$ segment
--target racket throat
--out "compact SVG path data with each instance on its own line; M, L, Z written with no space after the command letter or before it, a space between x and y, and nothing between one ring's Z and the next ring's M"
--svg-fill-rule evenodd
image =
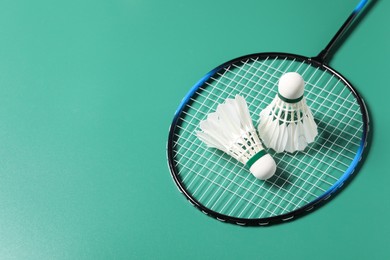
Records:
M366 0L360 0L359 4L356 7L336 33L325 48L325 49L320 52L316 57L311 58L311 59L320 63L323 64L325 63L331 51L335 51L335 49L337 49L336 43L340 42L341 41L343 36L345 36L345 32L350 28L352 23L354 22L356 18L368 1Z
M313 60L321 64L324 64L329 53L329 50L327 49L322 50L317 56L311 58L311 60Z

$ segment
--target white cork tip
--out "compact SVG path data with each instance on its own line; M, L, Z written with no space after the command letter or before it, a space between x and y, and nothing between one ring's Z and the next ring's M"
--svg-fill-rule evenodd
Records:
M283 96L284 98L293 100L296 99L301 98L304 93L304 81L301 75L295 72L288 72L281 76L279 80L278 88L279 94Z
M268 179L273 176L276 171L276 164L274 160L269 154L265 154L265 155L258 159L250 168L250 172L257 178L261 180L265 180Z

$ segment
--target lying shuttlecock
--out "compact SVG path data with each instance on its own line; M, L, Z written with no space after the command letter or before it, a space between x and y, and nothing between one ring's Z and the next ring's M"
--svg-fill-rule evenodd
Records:
M310 109L307 105L304 95L304 80L297 72L290 72L283 75L279 80L278 89L278 93L274 99L260 114L260 122L258 128L259 134L265 146L273 149L277 152L281 152L286 151L292 153L296 151L303 151L309 143L313 142L318 133L316 124Z
M263 180L270 178L276 172L276 165L274 160L270 155L266 153L254 128L245 99L237 94L234 99L228 99L222 104L218 105L216 112L209 114L206 120L200 122L200 127L202 131L197 132L198 138L210 147L216 148L226 153L247 166L252 174L257 178Z

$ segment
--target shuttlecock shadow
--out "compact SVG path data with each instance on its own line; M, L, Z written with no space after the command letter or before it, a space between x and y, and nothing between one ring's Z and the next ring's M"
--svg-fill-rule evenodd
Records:
M271 187L276 187L279 189L288 189L294 181L294 176L293 176L288 172L280 167L277 167L275 174L264 183L264 186Z
M294 212L290 213L294 216L287 219L291 220L296 220L301 218L312 212L321 208L325 204L331 201L336 198L341 191L349 189L349 184L356 178L357 174L361 169L364 165L364 161L369 157L370 153L371 145L374 141L375 123L371 114L367 109L367 115L369 119L367 123L367 139L364 146L365 147L360 162L356 167L352 175L348 178L346 180L342 186L331 193L331 196L327 197L319 202L315 203L309 208L310 210L306 209L304 210L298 209ZM323 136L324 138L328 138L331 140L336 140L341 131L333 129L331 131L332 134L328 133ZM272 224L279 224L291 222L280 219L280 221ZM321 146L321 142L317 142L313 145L320 147ZM275 178L279 177L276 173L275 176L269 180L271 181ZM283 179L289 173L282 173ZM280 185L285 185L281 177L280 180L281 181ZM273 181L278 182L279 180L275 180ZM272 225L266 226L271 227Z
M339 189L335 190L329 198L318 203L317 203L313 209L319 209L325 204L331 201L336 198L339 193L344 190L347 190L349 186L347 185L350 183L355 179L358 174L356 174L360 171L364 164L364 162L368 157L370 153L371 145L372 142L373 144L374 138L375 124L373 120L369 111L367 111L369 120L367 127L367 139L365 145L364 151L361 158L360 162L356 167L353 174L345 181L343 186ZM312 211L302 211L301 214L297 214L295 218L296 219L302 217L311 212Z

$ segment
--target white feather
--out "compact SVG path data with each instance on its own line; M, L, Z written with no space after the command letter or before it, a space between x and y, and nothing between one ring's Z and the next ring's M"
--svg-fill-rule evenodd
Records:
M227 99L224 103L217 106L216 112L209 114L206 119L200 122L200 129L202 130L197 132L197 137L208 146L214 148L221 150L230 155L240 162L245 164L255 155L264 149L254 127L245 99L237 94L234 99ZM276 165L273 159L268 155L264 155L258 159L255 163L251 164L250 170L258 179L265 179L271 177L276 170Z
M315 138L318 134L317 126L311 111L307 104L304 96L300 101L293 103L288 103L284 101L277 95L274 99L260 114L260 121L258 127L260 137L266 147L274 149L277 153L285 151L292 153L296 151L303 151L310 143L314 142ZM297 73L287 73L282 76L281 80L285 75L289 76L284 78L281 84L279 80L279 93L288 93L290 96L286 98L292 97L296 98L296 93L303 93L304 82ZM292 80L290 82L286 81L286 79Z

